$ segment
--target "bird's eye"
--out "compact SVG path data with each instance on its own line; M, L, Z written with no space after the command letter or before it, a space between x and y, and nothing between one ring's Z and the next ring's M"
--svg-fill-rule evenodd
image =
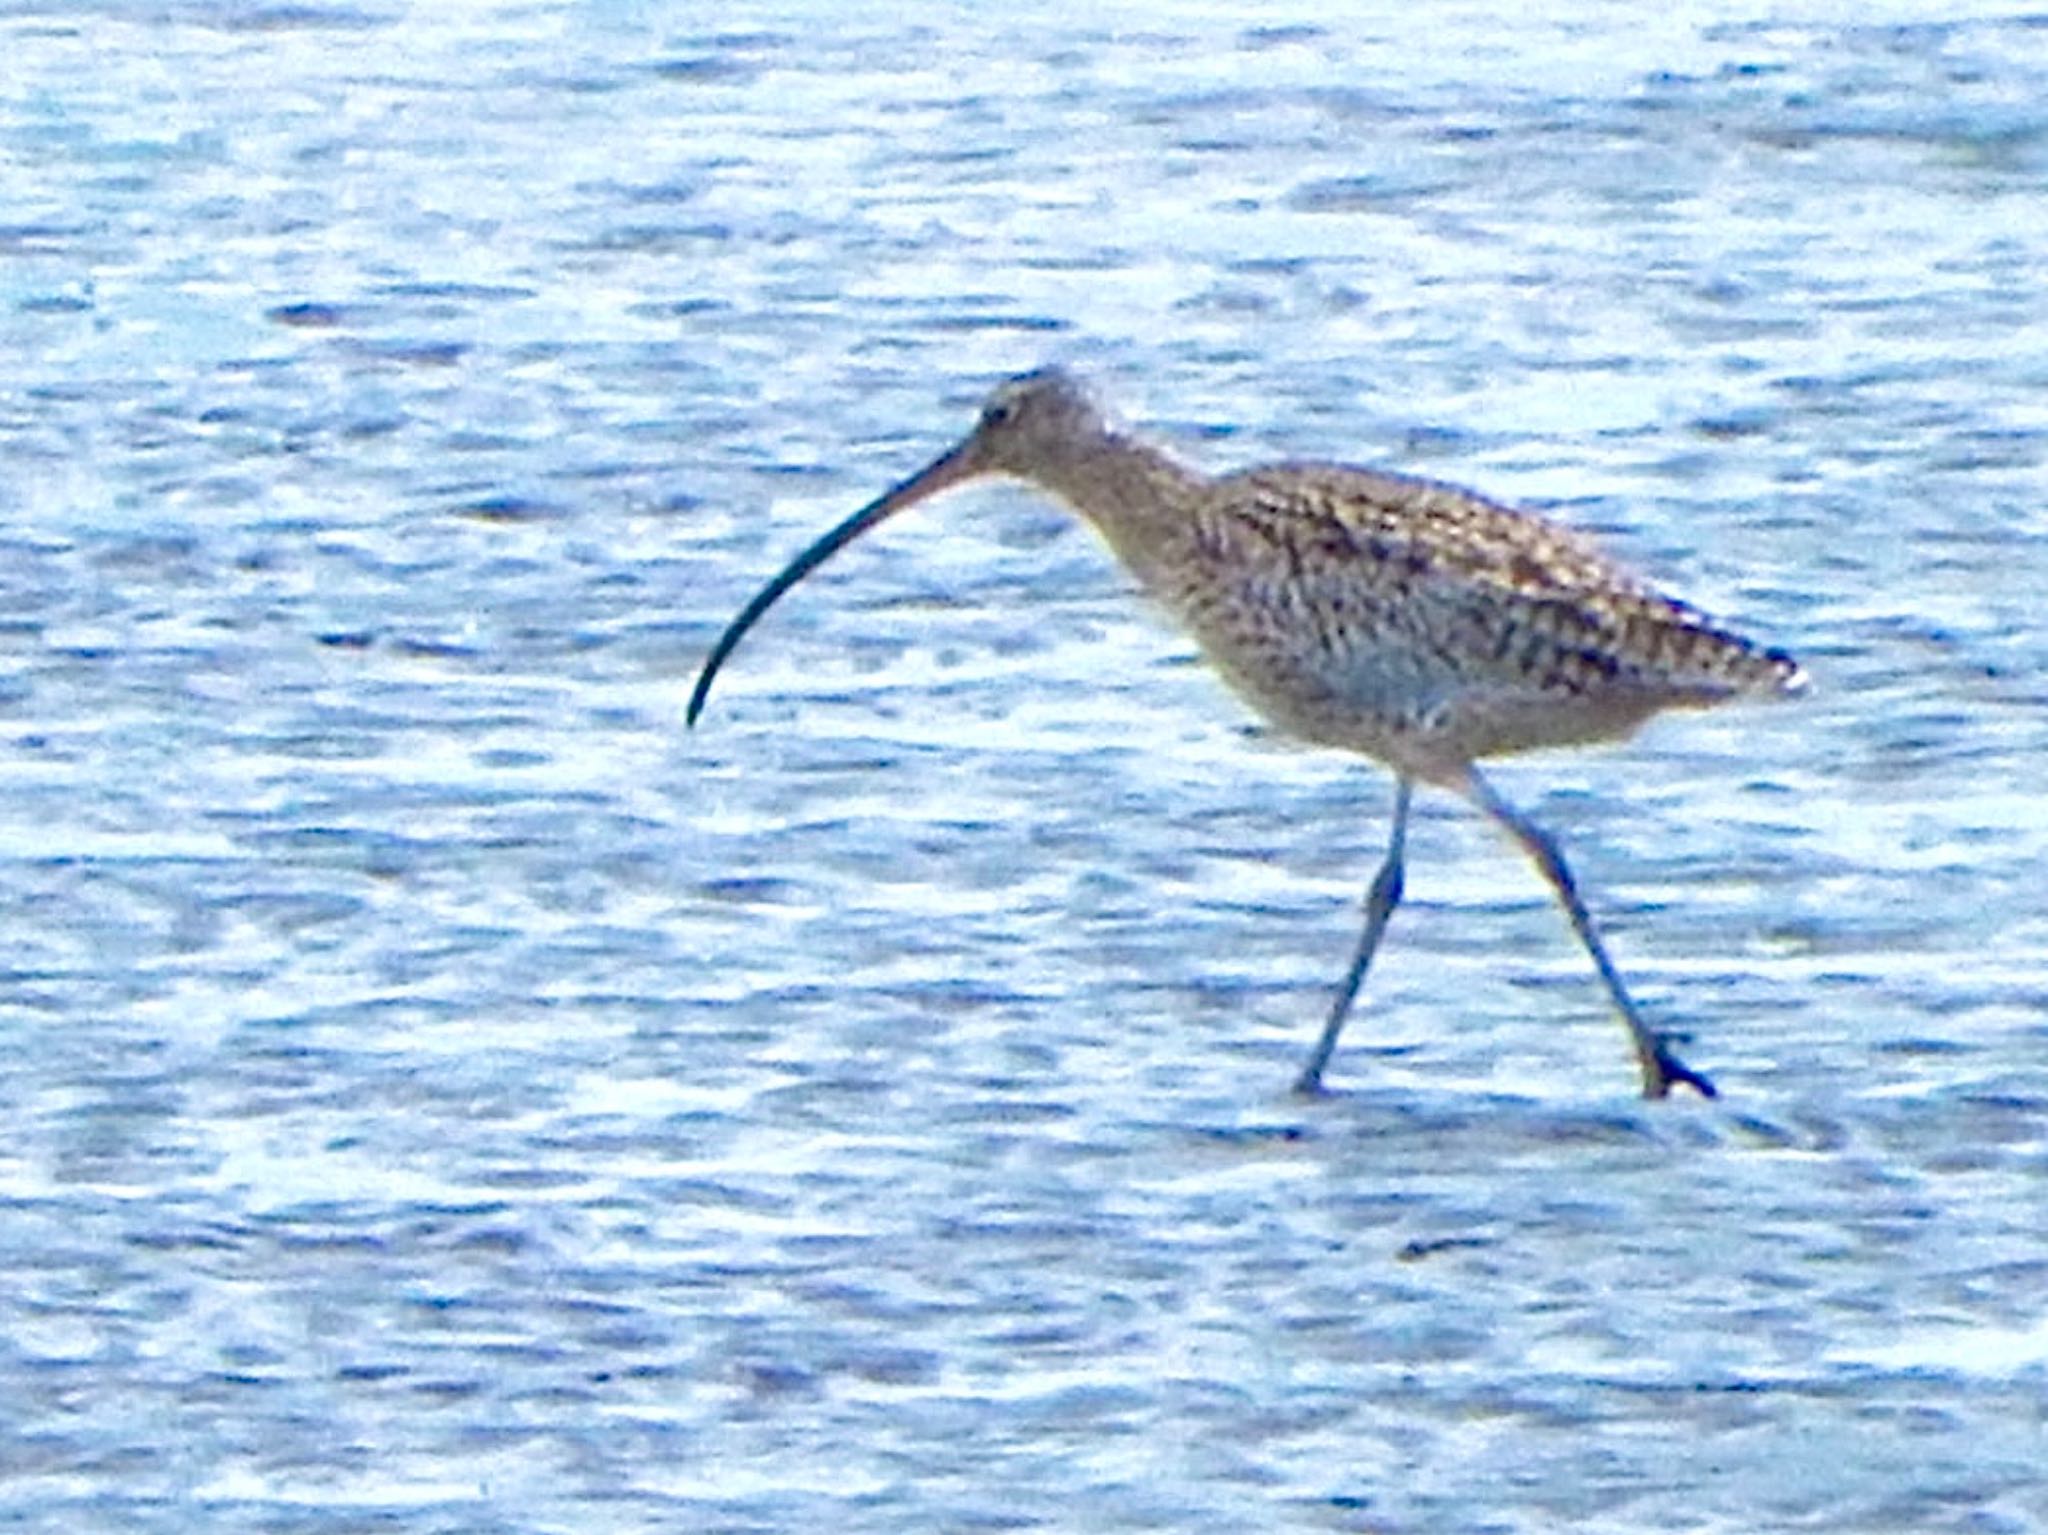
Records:
M1007 425L1015 418L1016 410L1014 402L1007 400L993 401L985 407L980 423L986 428L999 428Z

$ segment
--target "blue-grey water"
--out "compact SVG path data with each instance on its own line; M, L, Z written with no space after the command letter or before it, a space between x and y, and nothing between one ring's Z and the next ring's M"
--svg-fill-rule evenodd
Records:
M0 1520L28 1531L1962 1531L2048 1529L2048 14L1986 5L1070 5L42 3L0 6ZM1432 474L1552 511L1812 670L1807 700L1661 721L1628 746L1504 764L1496 781L1561 836L1640 996L1726 1096L1641 1104L1620 1031L1536 874L1460 803L1423 796L1403 910L1319 1103L1286 1092L1350 948L1390 797L1375 765L1287 748L1245 717L1080 525L1016 488L970 489L895 522L787 598L736 655L695 732L680 720L692 674L726 617L802 543L957 437L992 379L1053 358L1086 372L1127 417L1209 467L1325 455Z

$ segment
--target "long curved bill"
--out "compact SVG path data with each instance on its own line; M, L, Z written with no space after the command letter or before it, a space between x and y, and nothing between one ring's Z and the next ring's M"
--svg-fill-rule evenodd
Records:
M982 472L970 455L968 442L951 450L850 517L805 549L744 606L716 641L698 677L686 711L686 725L694 725L702 711L717 672L748 631L784 593L839 550L899 511Z

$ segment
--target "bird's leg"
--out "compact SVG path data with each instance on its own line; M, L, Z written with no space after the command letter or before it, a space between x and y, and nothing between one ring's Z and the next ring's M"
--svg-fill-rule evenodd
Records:
M1367 898L1365 925L1351 965L1335 998L1322 1033L1294 1088L1298 1094L1315 1094L1321 1090L1321 1078L1390 916L1402 897L1405 835L1413 782L1402 775L1396 780L1396 792L1387 854L1370 887Z
M1476 769L1467 769L1465 789L1473 801L1517 840L1538 866L1558 896L1580 940L1589 953L1612 1000L1626 1024L1642 1076L1644 1097L1664 1098L1675 1083L1687 1084L1706 1097L1718 1096L1712 1083L1677 1060L1666 1037L1645 1025L1594 928L1557 844L1547 833L1497 795Z

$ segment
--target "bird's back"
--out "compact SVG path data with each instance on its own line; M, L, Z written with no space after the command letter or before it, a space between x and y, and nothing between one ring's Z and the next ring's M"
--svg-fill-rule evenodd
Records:
M1789 691L1802 680L1792 660L1725 630L1627 571L1578 533L1447 484L1337 465L1292 462L1215 478L1187 499L1170 555L1156 564L1147 584L1185 619L1232 686L1283 729L1317 743L1361 749L1422 778L1449 781L1474 759L1518 750L1618 737L1664 707L1708 706L1738 695Z

